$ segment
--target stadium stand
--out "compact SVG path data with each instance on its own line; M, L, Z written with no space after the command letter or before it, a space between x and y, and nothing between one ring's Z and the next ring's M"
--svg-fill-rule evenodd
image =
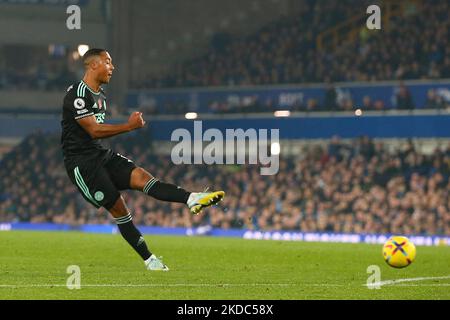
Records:
M145 132L114 138L111 146L145 167L156 176L183 186L191 190L197 190L206 185L224 188L229 193L224 208L211 208L206 215L192 216L181 204L170 204L156 201L136 191L125 193L126 200L132 210L136 224L166 226L196 226L207 225L224 228L247 228L255 230L288 230L372 233L431 234L450 234L450 145L441 147L428 156L416 150L411 142L405 148L389 151L382 142L374 142L365 136L347 143L333 137L326 148L317 146L306 149L301 157L281 157L280 172L273 176L260 176L259 166L182 165L172 166L169 156L153 154ZM0 172L1 221L21 221L67 223L77 225L86 223L107 224L112 222L106 211L89 206L71 184L64 171L57 136L38 133L29 136L2 160Z
M443 99L446 93L439 93L435 88L421 94L424 100L427 95L427 104L419 104L408 94L409 88L400 82L414 79L427 80L450 79L450 47L448 40L450 23L444 13L449 11L449 3L444 1L413 1L395 15L389 15L387 20L383 20L385 30L381 33L356 30L347 30L357 34L355 39L334 45L334 41L325 42L323 34L334 30L344 23L364 14L359 7L353 6L351 0L340 1L332 0L326 2L306 0L301 0L290 14L279 18L247 36L218 33L211 36L211 47L195 58L174 66L171 73L157 77L149 75L147 80L136 79L130 74L128 88L140 90L160 88L232 86L297 84L324 83L328 85L326 92L319 98L309 98L290 107L290 111L350 111L360 107L365 111L381 111L393 109L406 110L417 108L446 109L450 104L450 98ZM80 78L79 60L73 58L73 47L62 45L27 45L5 44L0 46L0 91L11 92L30 89L51 92L63 91L70 84ZM351 83L355 81L376 81L395 80L399 89L393 100L381 99L375 94L367 94L362 104L351 97L340 98L335 83ZM202 109L210 113L239 113L272 112L280 107L277 101L253 97L237 103L212 98ZM183 114L192 110L190 101L182 100L153 106L138 106L148 114ZM130 59L142 63L135 68L143 70L146 62L140 52L131 54ZM22 112L33 112L32 107L19 105ZM3 106L1 112L13 112L14 109ZM363 1L359 4L363 7L371 1ZM381 5L387 5L393 1L382 1ZM122 101L115 100L114 105L122 105ZM57 112L57 108L53 106L51 112Z
M74 61L69 60L70 56L64 47L56 48L52 47L19 45L5 45L0 47L0 90L12 90L17 91L33 89L44 91L60 91L65 89L68 83L72 83L78 79ZM53 48L51 54L47 51Z
M177 66L171 75L159 78L154 77L140 83L132 83L131 87L142 88L252 85L319 82L400 80L450 78L450 46L448 42L450 21L446 18L450 3L443 1L422 1L420 9L416 6L407 7L401 16L392 15L388 23L389 29L381 34L361 33L360 38L334 49L320 50L315 46L318 34L355 14L351 1L302 1L301 11L292 17L285 17L264 27L256 33L246 38L222 37L221 45L210 48L207 54Z

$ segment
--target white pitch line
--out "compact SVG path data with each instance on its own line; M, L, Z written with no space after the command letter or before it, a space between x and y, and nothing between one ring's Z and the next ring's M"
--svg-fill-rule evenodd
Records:
M450 279L450 274L449 276L433 277L425 277L411 278L399 279L389 280L373 283L368 284L364 284L364 286L371 287L377 287L385 285L393 285L405 282L413 282L422 281L435 280L439 280Z
M184 283L173 283L171 284L81 284L80 287L92 288L99 287L105 287L118 288L125 287L134 288L157 287L262 287L266 286L277 287L290 287L294 286L299 287L339 287L350 286L347 284L308 283L304 284L294 283L289 284L275 283L246 283L235 284L229 283L206 284ZM437 280L450 279L450 274L449 276L412 278L389 280L363 285L368 287L398 284L400 286L410 287L417 286L450 286L450 283L436 284L400 284L406 282L412 282L432 280ZM67 284L0 284L0 288L38 288L67 287Z
M80 287L132 287L130 288L137 287L223 287L260 286L291 286L296 284L233 284L227 284L229 283L221 284L196 284L180 283L178 284L80 284ZM62 284L31 284L17 285L8 284L4 285L0 285L0 288L21 288L44 287L65 287L68 285Z
M444 283L440 284L399 284L396 286L401 287L450 287L450 283Z
M80 284L80 287L128 287L132 288L149 287L265 287L269 286L274 287L290 287L294 286L299 287L339 287L346 286L343 284L313 284L315 283L303 284L294 283L290 284L272 284L274 283L266 284L253 283L249 284L233 284L229 283L207 284L199 284L179 283L177 284ZM0 284L0 288L37 288L41 287L45 288L58 287L65 287L68 285L62 284L20 284L16 285L12 284Z

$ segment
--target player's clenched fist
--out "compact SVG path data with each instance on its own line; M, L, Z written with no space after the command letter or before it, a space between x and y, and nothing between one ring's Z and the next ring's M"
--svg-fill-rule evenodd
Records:
M128 120L128 124L130 125L132 129L142 128L145 124L145 120L144 122L142 115L142 112L133 112L130 116Z

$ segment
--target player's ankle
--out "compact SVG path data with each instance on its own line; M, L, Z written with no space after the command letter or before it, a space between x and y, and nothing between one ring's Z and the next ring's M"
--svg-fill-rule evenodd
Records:
M198 193L192 192L189 194L188 200L187 198L186 204L187 204L191 203L194 199L195 195L199 194Z

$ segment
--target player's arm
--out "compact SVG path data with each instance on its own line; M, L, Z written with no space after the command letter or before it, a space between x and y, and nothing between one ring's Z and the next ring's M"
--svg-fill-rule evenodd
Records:
M130 116L127 123L121 124L97 124L95 116L89 116L82 118L77 121L84 130L94 139L99 139L111 137L119 134L131 131L136 129L141 128L145 125L145 121L143 120L141 112L133 112Z

